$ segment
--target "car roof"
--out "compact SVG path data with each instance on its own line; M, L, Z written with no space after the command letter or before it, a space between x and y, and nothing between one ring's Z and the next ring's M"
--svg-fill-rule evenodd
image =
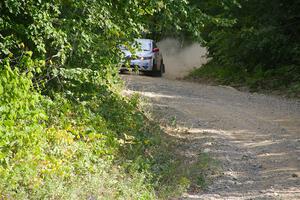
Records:
M150 43L154 41L150 39L144 39L140 38L142 39L135 39L136 41L146 43Z

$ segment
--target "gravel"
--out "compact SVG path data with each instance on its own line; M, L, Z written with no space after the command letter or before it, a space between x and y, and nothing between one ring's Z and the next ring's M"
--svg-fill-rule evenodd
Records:
M176 123L173 129L184 130L178 137L187 139L190 143L183 152L192 155L197 155L197 152L205 152L220 161L224 175L215 178L211 185L204 191L186 194L179 199L289 199L300 199L300 126L300 101L261 94L241 92L230 87L202 85L188 82L133 75L123 76L128 88L123 93L138 92L152 103L152 111L161 124Z

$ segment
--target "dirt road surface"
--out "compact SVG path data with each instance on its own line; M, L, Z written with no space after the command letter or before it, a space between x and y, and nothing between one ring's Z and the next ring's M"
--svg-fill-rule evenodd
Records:
M229 87L201 85L200 84L135 75L123 75L127 85L127 93L137 92L148 99L153 105L153 110L161 121L173 119L178 129L186 130L174 136L190 142L182 152L192 158L200 152L205 152L220 161L222 169L222 175L215 179L204 191L185 194L181 199L266 199L281 199L285 200L300 199L300 102L296 100L288 100L283 98L264 95L241 92Z

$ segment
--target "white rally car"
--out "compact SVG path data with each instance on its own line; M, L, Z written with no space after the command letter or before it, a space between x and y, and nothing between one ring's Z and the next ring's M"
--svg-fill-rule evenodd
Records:
M156 76L162 76L162 75L165 71L165 66L163 62L163 58L161 53L159 49L154 41L150 39L136 39L135 42L134 46L138 45L132 49L139 49L133 53L126 48L121 46L121 50L124 54L125 58L126 61L122 62L120 72L128 70L128 66L125 65L129 62L130 68L135 68L139 70L139 71L148 72Z

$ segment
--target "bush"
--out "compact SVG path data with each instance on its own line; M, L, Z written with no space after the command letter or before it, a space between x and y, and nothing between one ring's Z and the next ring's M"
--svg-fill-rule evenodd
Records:
M129 101L115 93L88 101L71 101L57 93L53 99L42 95L34 89L33 73L37 73L34 67L37 61L30 58L31 52L25 52L19 63L11 67L12 60L8 58L2 60L0 67L0 101L1 105L0 130L0 177L0 193L2 198L7 199L78 199L96 197L111 199L153 199L155 195L149 181L145 179L144 171L146 168L139 167L139 171L133 170L129 173L125 173L125 168L120 164L114 164L117 160L128 163L126 158L118 155L129 146L133 146L129 150L133 160L143 153L142 148L145 140L152 137L149 133L146 137L141 131L144 126L142 117L135 107L138 102L134 99ZM147 159L142 159L139 163L145 163ZM117 118L120 123L114 123ZM127 168L132 168L128 164Z
M212 23L203 28L202 35L205 40L212 61L201 69L194 71L191 76L195 77L198 73L201 77L209 77L214 78L224 84L237 84L249 86L253 90L266 89L287 91L291 92L295 95L300 95L296 88L300 81L299 75L300 39L300 27L298 13L300 4L296 1L284 2L277 0L271 2L255 0L251 1L240 0L235 4L226 6L226 9L220 9L213 3L200 3L203 8L210 14L217 14L220 16L229 16L236 21L231 27L217 27Z
M198 29L206 19L213 19L185 1L178 1L174 4L173 0L155 1L101 1L69 0L65 1L5 0L0 2L0 148L0 199L91 199L95 198L120 199L155 199L154 190L162 186L159 176L164 174L164 168L155 175L152 167L159 164L153 157L159 148L160 138L157 134L161 130L148 121L138 108L139 98L125 98L120 95L121 82L118 73L118 64L123 56L118 46L129 44L143 33L150 33L153 23L159 27L163 27L165 23L157 24L156 19L158 13L163 15L167 24L176 23L176 33L184 29L199 39ZM194 22L190 19L198 15L200 19ZM180 15L180 20L174 17Z
M265 71L259 65L253 71L249 72L244 68L237 66L226 66L219 64L214 60L209 63L205 65L200 68L193 70L186 78L198 81L205 80L203 81L208 82L229 85L238 87L242 87L246 86L252 91L264 91L268 90L277 91L281 93L281 94L285 94L291 97L299 97L300 92L299 88L300 78L300 74L299 67L293 65L289 66L284 66L276 69L272 69Z

